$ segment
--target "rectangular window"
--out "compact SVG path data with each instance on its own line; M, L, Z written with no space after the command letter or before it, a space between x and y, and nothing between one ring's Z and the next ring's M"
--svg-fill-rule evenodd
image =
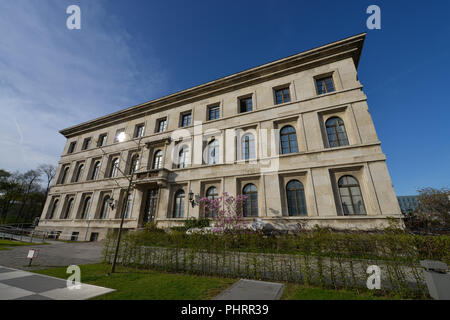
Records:
M125 133L125 129L120 129L116 131L116 136L115 134L114 141L115 143L120 142L121 138L122 140Z
M333 81L332 76L327 76L329 77L319 78L321 79L316 79L317 94L319 95L327 93L334 92L335 90Z
M90 147L91 139L92 138L86 138L83 143L82 150L86 150Z
M243 98L239 99L240 110L240 114L241 113L252 111L252 98L250 97L246 97L248 98Z
M78 240L79 232L72 232L71 239L71 241L76 241Z
M289 87L285 88L275 90L275 96L276 104L280 104L289 102L291 101L290 96L290 92Z
M96 146L101 147L106 145L107 138L107 134L101 134L99 137L98 141L98 145Z
M139 138L143 136L145 127L144 124L140 124L136 125L134 134L134 138Z
M159 119L157 125L157 132L162 132L166 131L167 127L167 118L162 118L164 119Z
M191 112L183 114L182 113L181 123L181 127L183 127L190 126L191 122Z
M208 107L208 120L212 120L219 119L220 117L220 107L217 105L213 106Z
M74 142L71 142L69 146L68 152L69 154L74 152L76 144L75 140Z

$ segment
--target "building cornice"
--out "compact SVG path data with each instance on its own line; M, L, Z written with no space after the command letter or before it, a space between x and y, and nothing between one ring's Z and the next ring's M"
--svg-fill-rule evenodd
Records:
M167 96L124 109L114 113L104 116L59 131L67 138L89 131L99 129L105 127L134 118L140 117L151 111L161 108L169 108L198 101L213 95L217 95L251 85L304 70L348 58L352 58L357 69L365 38L366 33L361 33L332 43L309 50L237 73L197 86L171 94Z

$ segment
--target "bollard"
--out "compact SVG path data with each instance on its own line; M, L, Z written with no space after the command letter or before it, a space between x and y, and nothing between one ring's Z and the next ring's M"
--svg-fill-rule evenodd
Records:
M424 276L429 292L430 296L434 299L439 300L450 300L450 274L447 273L448 267L445 263L439 261L427 260L423 260L419 262L423 268L424 266Z

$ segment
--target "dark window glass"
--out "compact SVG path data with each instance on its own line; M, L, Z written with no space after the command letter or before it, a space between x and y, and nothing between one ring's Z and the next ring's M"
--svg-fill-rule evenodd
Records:
M155 154L153 164L153 169L160 169L162 166L162 158L163 154L161 150L158 150Z
M130 165L129 172L130 175L137 171L139 167L139 155L136 154L132 156Z
M344 215L365 215L366 213L363 199L358 181L352 176L348 175L340 178L338 182L339 192L344 213Z
M166 119L162 119L158 120L157 132L164 132L166 130L167 126L167 119L165 118Z
M306 203L303 184L297 180L291 180L286 187L288 206L288 210L289 216L294 216L305 215L307 214Z
M78 167L77 173L75 179L74 183L75 182L79 182L82 176L84 169L84 164L80 164Z
M69 154L74 152L76 144L76 142L71 142L69 146L68 152Z
M329 77L322 78L320 79L316 79L316 83L317 91L318 95L336 91L335 90L333 80L331 76Z
M191 113L187 113L182 115L182 120L181 125L182 127L189 126L191 123Z
M108 134L103 134L99 136L98 145L98 147L101 147L106 145L107 135Z
M286 154L298 152L298 147L295 129L291 126L284 126L280 131L281 148L281 152L282 154Z
M63 215L62 219L68 219L70 216L74 203L74 198L70 198L69 203L68 201L67 207L65 211L64 216Z
M216 187L209 187L206 193L206 197L210 200L214 200L218 198L218 192ZM217 217L218 211L219 210L215 210L211 212L205 208L205 217Z
M91 142L91 138L87 138L84 140L83 147L82 149L85 150L89 148Z
M100 163L101 165L100 161L96 161L93 168L92 173L91 179L94 180L95 180L99 177L98 176L100 169Z
M240 99L240 111L241 113L246 112L252 111L252 98L250 97L246 98L244 98Z
M344 122L338 117L332 117L326 121L326 129L330 148L331 147L336 147L345 146L349 145L349 143L346 132Z
M69 170L69 166L68 166L64 168L63 171L60 181L60 184L64 184L67 178Z
M127 200L126 198L125 207L125 217L126 219L130 217L131 208L132 202L132 196L133 195L129 194Z
M59 201L57 198L55 201L54 199L53 205L51 209L50 213L48 217L48 219L52 219L54 218L58 207Z
M174 199L174 206L173 217L176 218L182 218L184 215L184 210L185 192L182 190L180 190L176 192Z
M105 196L103 200L100 216L100 219L106 219L108 216L109 206L108 201L110 198L109 196Z
M276 104L280 104L289 102L291 101L290 97L290 93L289 88L285 88L281 89L275 90L275 96Z
M84 202L82 216L81 218L84 219L88 218L91 202L91 197L87 197Z
M242 150L242 160L256 159L255 150L255 140L253 134L247 134L245 135L244 135L241 142Z
M190 155L189 148L190 147L184 146L183 146L180 151L179 154L179 160L178 158L179 163L178 164L178 168L186 168L188 164Z
M220 107L218 106L212 106L208 108L208 120L212 120L219 119L220 117Z
M143 124L139 125L137 125L135 129L135 132L134 137L137 138L142 137L144 133L144 130L145 128Z
M217 164L219 161L219 145L218 141L214 139L208 145L208 164Z
M116 177L117 175L119 163L119 159L118 158L114 158L111 163L110 175L108 176L111 178Z
M257 189L255 185L253 184L247 184L243 189L243 195L247 196L247 198L244 203L243 211L243 215L246 217L253 216L258 216L258 198Z

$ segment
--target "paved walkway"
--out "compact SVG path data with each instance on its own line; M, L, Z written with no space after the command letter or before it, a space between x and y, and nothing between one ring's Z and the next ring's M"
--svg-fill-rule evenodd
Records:
M111 292L116 290L97 286L85 284L81 284L80 289L68 289L66 280L56 278L32 273L10 268L0 267L0 300L84 300Z
M98 263L102 261L102 254L103 242L78 242L68 243L56 241L46 241L50 244L10 247L9 250L0 250L0 264L7 267L25 270L41 269L59 266L80 265L85 264ZM31 267L29 269L28 264L27 254L30 248L39 250L37 258L33 260Z
M284 284L270 282L251 280L241 279L216 297L215 296L214 300L279 300L281 297L284 290Z

